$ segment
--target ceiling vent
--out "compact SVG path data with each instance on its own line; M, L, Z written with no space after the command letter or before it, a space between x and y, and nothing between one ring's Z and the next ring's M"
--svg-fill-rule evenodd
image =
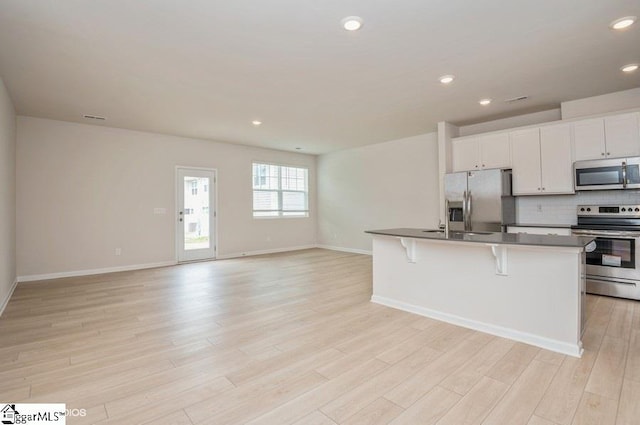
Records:
M508 99L505 100L506 103L512 103L521 101L529 99L528 98L528 96L520 96L516 97Z
M96 120L102 120L102 121L106 120L106 118L101 116L91 115L83 115L83 118L87 119Z

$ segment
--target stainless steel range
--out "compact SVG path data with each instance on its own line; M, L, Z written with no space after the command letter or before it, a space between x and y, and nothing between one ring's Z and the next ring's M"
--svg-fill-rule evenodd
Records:
M587 292L597 294L640 300L640 236L640 205L582 205L577 207L577 225L572 226L572 234L582 236L591 236L595 237L596 246L595 250L586 254Z

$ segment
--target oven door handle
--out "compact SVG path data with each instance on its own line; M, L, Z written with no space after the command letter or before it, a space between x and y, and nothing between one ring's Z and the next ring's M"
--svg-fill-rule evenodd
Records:
M634 237L640 237L640 232L616 231L602 231L584 230L580 230L572 229L572 233L575 235L594 236L613 237L611 236Z

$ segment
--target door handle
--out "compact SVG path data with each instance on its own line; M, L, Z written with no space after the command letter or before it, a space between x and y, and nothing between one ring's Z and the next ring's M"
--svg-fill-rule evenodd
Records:
M467 206L467 193L465 190L463 193L462 209L464 210L462 211L463 217L462 215L463 221L463 229L467 230L466 229L467 225L467 213L468 215Z
M468 231L472 231L472 196L471 191L468 191L467 200L468 205L467 209L468 221Z
M586 230L582 230L572 229L572 233L575 235L581 235L597 237L621 237L636 238L640 237L640 232L626 231L608 231Z

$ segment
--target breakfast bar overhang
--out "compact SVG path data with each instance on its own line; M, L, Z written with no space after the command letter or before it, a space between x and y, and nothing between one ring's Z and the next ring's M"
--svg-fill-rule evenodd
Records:
M593 238L560 236L496 233L450 232L416 229L388 229L367 231L373 235L373 302L477 330L516 340L579 358L583 352L581 339L585 318L585 250Z

